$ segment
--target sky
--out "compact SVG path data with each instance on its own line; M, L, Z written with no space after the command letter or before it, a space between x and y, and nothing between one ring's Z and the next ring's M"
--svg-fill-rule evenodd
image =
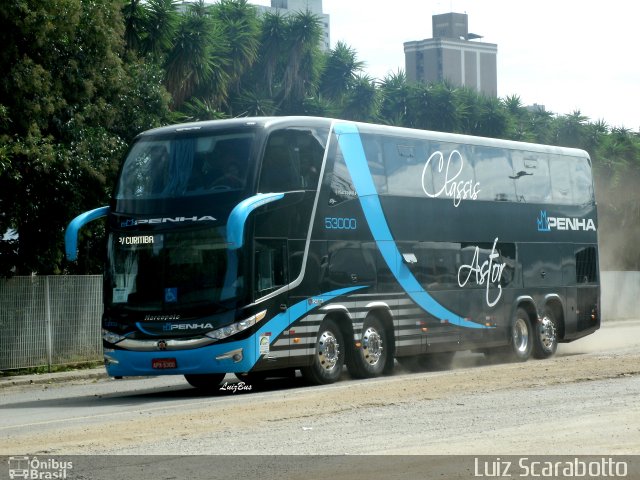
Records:
M478 41L497 44L498 97L518 95L524 105L540 104L555 114L570 114L578 110L592 121L603 120L611 127L623 127L636 131L640 131L640 2L632 0L456 0L323 0L323 11L330 15L332 47L341 40L357 52L357 58L366 63L365 72L380 80L387 74L404 68L403 42L432 38L431 15L450 12L468 13L469 31L484 36ZM270 5L270 0L250 0L253 4Z

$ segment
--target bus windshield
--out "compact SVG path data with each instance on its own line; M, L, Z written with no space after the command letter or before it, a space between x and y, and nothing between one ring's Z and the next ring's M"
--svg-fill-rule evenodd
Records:
M112 307L151 312L205 309L210 312L224 311L235 306L235 301L243 290L243 279L239 264L238 251L228 249L224 240L216 227L194 230L175 229L168 231L130 234L117 232L111 232L108 246L109 268L106 281L107 288L106 297Z
M134 144L125 160L116 193L116 199L139 199L174 198L184 196L244 189L247 183L250 150L254 137L253 133L245 131L236 133L206 132L195 135L175 134L168 136L142 137Z

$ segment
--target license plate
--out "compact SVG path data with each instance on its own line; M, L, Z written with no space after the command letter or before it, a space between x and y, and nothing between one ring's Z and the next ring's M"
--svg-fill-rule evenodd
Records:
M152 369L173 369L177 368L177 362L175 358L157 358L152 360Z

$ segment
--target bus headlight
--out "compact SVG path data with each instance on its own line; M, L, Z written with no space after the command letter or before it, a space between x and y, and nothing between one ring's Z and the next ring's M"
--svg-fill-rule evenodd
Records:
M210 338L216 340L221 340L229 337L245 330L256 324L265 318L267 311L265 310L251 317L221 328L207 333L205 335Z
M103 329L102 331L103 335L103 340L111 344L116 344L121 341L125 339L125 337L109 331Z

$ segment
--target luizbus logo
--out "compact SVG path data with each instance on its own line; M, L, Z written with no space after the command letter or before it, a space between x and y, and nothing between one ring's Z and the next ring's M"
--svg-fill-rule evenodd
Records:
M541 232L548 232L552 230L565 231L571 230L572 231L597 231L593 219L578 218L560 217L552 217L548 215L546 210L541 210L540 215L537 219L537 229Z

